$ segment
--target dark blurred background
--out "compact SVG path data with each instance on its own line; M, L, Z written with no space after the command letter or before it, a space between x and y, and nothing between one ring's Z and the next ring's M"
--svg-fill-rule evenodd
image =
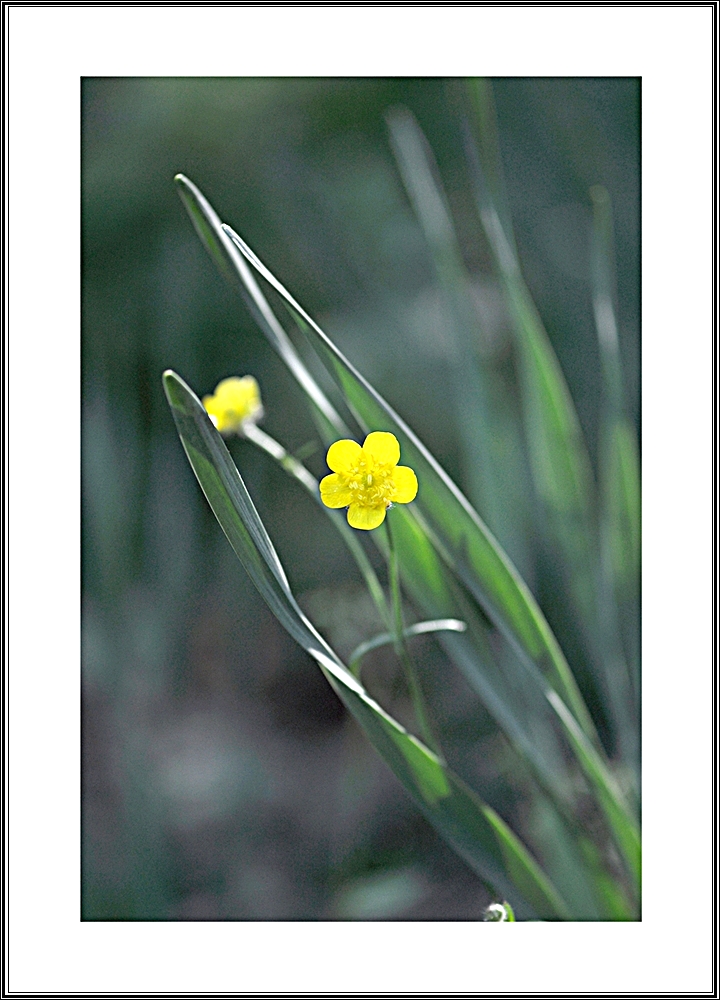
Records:
M320 79L86 78L82 85L83 421L83 915L85 919L478 919L490 899L483 885L425 821L342 707L309 657L286 635L258 596L207 507L181 448L162 390L161 372L172 367L202 396L228 375L252 373L260 383L266 414L263 427L322 476L324 456L299 390L205 252L174 189L173 175L184 172L407 421L468 493L447 376L455 362L426 242L408 201L391 150L384 115L398 105L412 110L436 155L486 336L476 351L501 373L512 365L511 334L472 196L455 97L459 82L436 79ZM596 456L601 375L589 284L590 185L603 184L613 198L621 349L629 398L639 421L639 81L632 79L498 79L493 82L507 187L523 269L567 378L593 460ZM342 656L380 629L354 566L319 508L249 443L237 440L230 445L304 609ZM451 762L517 830L536 822L522 774L505 741L464 682L429 637L415 647ZM504 538L507 549L525 553L522 567L567 652L575 638L553 598L553 578L531 536L529 548ZM391 653L380 651L367 661L367 683L374 696L401 719L411 719Z

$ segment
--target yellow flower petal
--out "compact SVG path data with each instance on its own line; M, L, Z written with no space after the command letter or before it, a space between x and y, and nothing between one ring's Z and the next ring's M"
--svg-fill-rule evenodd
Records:
M379 464L393 466L399 462L400 456L400 449L399 444L393 433L378 431L367 435L363 444L363 451L369 453L375 462Z
M418 484L414 471L408 467L396 465L400 457L400 448L397 438L392 433L377 431L368 434L362 448L353 440L341 440L332 445L327 454L327 462L334 475L327 476L320 484L321 499L326 506L336 508L348 506L348 522L352 527L370 531L383 523L388 508L393 502L409 503L417 496Z
M332 508L340 508L348 506L353 501L353 493L348 487L344 478L337 474L332 474L323 478L319 484L321 499L326 506Z
M368 507L355 503L349 505L348 514L348 522L353 528L367 530L371 530L379 526L384 521L386 514L386 509L385 505L377 507Z
M232 425L232 421L228 421L227 416L227 408L220 404L215 396L206 396L203 400L203 404L210 417L213 424L221 433Z
M356 468L361 458L362 449L358 443L352 440L345 439L335 442L328 451L326 461L328 466L333 472L340 473L348 473Z
M250 375L241 377L235 376L231 376L220 381L217 386L214 394L222 399L233 398L239 394L244 395L248 395L253 393L258 390L258 384L254 377Z
M238 377L234 376L222 380L217 386L214 394L203 398L203 404L216 428L222 433L239 431L243 423L248 420L256 421L262 417L262 407L258 382L251 376Z
M395 487L395 492L392 498L393 502L404 503L408 503L415 499L418 489L418 483L417 478L414 472L411 468L404 466L397 466L392 472L392 477Z

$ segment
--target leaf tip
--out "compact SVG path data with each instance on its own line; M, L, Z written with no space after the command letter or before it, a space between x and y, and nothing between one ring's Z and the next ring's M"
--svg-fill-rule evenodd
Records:
M188 196L192 198L202 197L194 184L187 176L182 173L177 173L173 179L182 200L187 204L187 200Z
M182 398L182 389L188 389L182 379L171 369L166 369L163 373L162 377L163 385L167 399L171 406L178 406Z

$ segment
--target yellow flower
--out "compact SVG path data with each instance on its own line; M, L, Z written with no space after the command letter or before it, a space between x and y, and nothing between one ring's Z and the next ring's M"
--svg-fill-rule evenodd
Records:
M324 477L320 483L321 500L330 508L348 507L348 522L352 527L367 530L375 529L384 521L387 509L394 503L409 503L415 498L418 488L417 477L411 468L397 465L400 458L399 442L391 432L371 432L365 439L363 446L352 440L341 440L330 446L326 461L333 474Z
M213 395L208 395L203 398L203 404L217 430L223 433L241 432L243 423L250 421L254 422L261 418L263 413L258 384L254 377L248 375L241 378L237 377L226 378L218 384Z

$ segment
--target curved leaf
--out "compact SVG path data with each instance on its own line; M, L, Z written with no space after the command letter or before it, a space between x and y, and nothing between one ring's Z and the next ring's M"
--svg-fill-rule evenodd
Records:
M533 675L542 671L550 688L546 697L558 718L584 772L596 792L633 882L634 891L639 891L639 831L620 790L608 768L595 729L572 674L556 640L529 589L465 497L407 425L357 371L231 228L223 223L223 227L267 281L279 292L343 391L346 399L365 429L391 428L400 442L403 460L412 467L424 485L415 503L427 523L426 535L439 540L438 549L491 618L522 656Z
M337 382L361 425L367 430L380 428L392 431L400 442L403 461L414 469L423 487L415 502L439 541L449 564L522 657L539 668L570 708L585 732L597 743L594 726L561 650L532 594L478 515L452 480L402 419L351 364L230 226L223 224L224 229L262 276L283 298L320 357Z
M240 293L254 318L308 397L313 407L313 412L323 436L339 432L350 437L350 432L337 412L310 374L267 302L244 258L224 231L219 217L200 190L184 174L177 174L174 178L181 198L197 232L220 272Z
M467 624L456 619L438 619L416 623L403 629L403 635L406 639L421 635L445 631L464 632ZM350 655L348 667L355 676L359 676L360 667L363 657L372 651L387 645L392 645L396 640L395 634L388 632L378 634L370 640L362 642Z
M249 575L279 621L316 661L326 677L382 756L433 825L481 877L510 899L517 913L527 918L568 919L568 908L532 857L502 819L419 741L376 704L300 610L290 590L285 573L232 458L197 397L175 373L169 371L164 374L165 391L188 459L222 528Z
M402 443L404 459L423 473L425 510L438 515L435 525L403 508L397 510L396 523L412 525L414 529L398 545L403 581L428 616L436 617L457 616L470 623L467 636L446 634L441 641L506 733L531 765L557 804L568 804L569 788L567 765L554 725L558 723L599 800L620 849L640 839L635 823L603 759L591 721L563 655L530 592L468 502L412 432L349 363L229 226L220 226L282 297L337 381L365 427L392 426ZM521 671L513 657L498 665L486 637L487 626L478 621L479 609L467 600L445 567L451 567L520 653ZM179 175L177 180L196 213L213 212L209 220L213 233L219 219L191 182ZM318 423L325 442L348 434L337 414L335 424L330 418ZM486 598L480 582L483 572L487 573L492 593L498 593L503 614ZM554 681L555 691L564 691L575 714L567 709L562 698L549 699ZM264 313L272 311L254 282L248 292L262 300ZM313 397L322 392L305 369L300 381L312 384ZM634 851L632 859L625 859L637 885ZM288 364L304 367L294 350ZM568 722L580 718L581 724L568 731ZM261 326L275 344L263 319ZM237 275L244 282L246 268ZM419 557L423 571L416 571Z
M569 804L571 780L554 720L554 714L545 701L546 684L531 660L519 661L512 656L505 665L500 665L487 639L488 623L474 602L469 601L448 568L450 556L443 563L428 538L427 525L419 526L418 518L402 507L394 513L398 531L397 543L403 584L428 617L458 617L471 623L468 635L441 638L445 649L515 746L551 793L554 801ZM310 386L309 399L328 419L319 422L320 435L326 444L351 434L304 366L288 339L253 277L250 269L221 224L217 215L197 187L181 173L175 177L182 200L205 244L223 274L241 290L261 328L303 387ZM345 536L357 559L357 547L347 536L353 536L342 515L325 509ZM266 435L258 429L256 444L267 445ZM373 540L383 548L383 535L374 531ZM301 481L309 489L308 473ZM379 599L373 584L370 591Z
M560 813L572 812L575 781L569 770L555 714L547 699L547 688L514 657L499 660L489 634L492 628L473 601L469 600L440 559L417 520L400 507L393 512L395 543L399 551L403 584L417 606L430 613L461 608L471 625L467 636L456 635L469 630L465 621L462 628L453 628L455 643L442 634L437 637L449 657L461 671L517 751L526 761ZM248 424L242 434L279 463L288 474L302 485L333 523L353 555L388 629L393 628L382 589L356 534L349 527L343 513L325 507L320 498L318 481L277 442L254 424ZM348 666L357 675L353 661L377 644L371 640L357 649ZM374 533L374 537L387 556L384 533ZM418 634L428 623L408 628L408 635ZM571 857L565 867L573 868ZM387 632L387 641L392 642L392 634ZM458 621L445 617L439 621ZM576 870L576 879L583 877Z

